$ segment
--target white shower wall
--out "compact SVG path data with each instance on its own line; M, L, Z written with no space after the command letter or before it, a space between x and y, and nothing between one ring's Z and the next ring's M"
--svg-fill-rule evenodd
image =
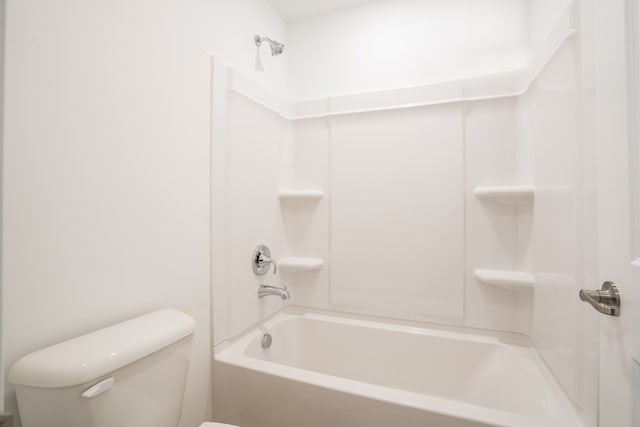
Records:
M339 117L295 121L295 182L298 188L321 188L328 196L315 207L309 207L304 220L291 226L292 251L296 254L328 260L326 267L316 273L291 274L282 278L292 284L293 303L322 308L343 310L417 320L428 320L493 329L528 332L531 297L480 284L473 275L473 269L483 267L517 269L517 208L498 204L487 205L477 200L472 191L478 185L510 185L516 182L516 99L506 98L472 103L460 103L387 112L368 113ZM437 166L412 168L412 164L427 164L437 162L447 167L445 173ZM345 134L344 127L357 123L356 136ZM408 131L407 121L430 123ZM339 146L356 142L360 145L355 152ZM445 214L437 222L439 229L430 230L439 215L429 210ZM395 126L404 127L402 132L384 133ZM437 134L427 131L430 126L441 131ZM400 162L390 170L388 161ZM442 134L443 129L450 129L449 137ZM368 145L376 150L373 158Z
M517 268L515 221L512 207L483 207L472 194L475 185L513 184L516 180L514 100L500 100L474 104L458 103L451 107L428 107L416 110L294 121L272 114L268 120L293 126L292 142L255 126L238 141L225 133L236 126L244 113L232 106L234 97L223 90L212 97L225 116L214 129L214 166L217 149L232 154L241 146L272 144L271 154L244 153L272 166L262 174L263 187L287 189L322 189L327 196L313 205L279 203L275 191L266 197L237 190L238 180L222 191L229 202L221 198L218 203L230 219L217 221L214 237L250 229L272 214L274 205L280 209L280 219L247 240L241 237L228 240L230 252L214 258L214 315L215 343L237 334L281 303L270 298L258 302L248 293L258 285L247 267L234 279L224 275L231 258L248 259L253 247L264 241L276 246L275 257L306 256L323 258L326 267L317 272L301 274L288 273L260 278L267 283L296 283L294 302L324 307L339 307L420 320L443 320L505 330L528 331L527 298L478 284L468 261L496 268ZM291 23L284 59L288 61L289 97L295 100L317 97L321 105L333 105L332 95L398 88L524 67L527 56L527 1L507 1L431 1L379 1ZM434 167L417 167L403 180L390 169L378 171L375 164L357 162L358 150L366 150L368 140L376 138L381 159L395 157L399 164L418 156L402 157L401 144L412 144ZM393 232L387 232L385 245L380 237L365 231L359 235L338 233L336 228L350 229L356 210L378 216L369 225L382 233L402 224L410 245L393 242ZM242 178L255 176L250 163L227 153L230 164L220 164L219 170L238 170ZM431 131L400 132L406 115L415 115L415 121L431 120ZM236 207L234 197L250 197L244 208L255 216L240 221L227 213ZM287 165L272 155L292 143L293 165ZM399 135L377 136L374 125L383 120ZM393 221L378 213L390 206L387 199L393 196L398 203ZM363 144L348 155L339 153L356 137ZM346 124L357 119L359 135L341 133ZM358 196L349 201L349 190L366 186L366 200ZM447 122L452 133L449 139L432 140L439 135ZM372 175L359 177L352 174L350 162ZM435 170L446 157L454 169ZM430 238L427 229L442 233L438 239ZM406 189L406 198L394 193L397 187ZM428 213L441 219L436 223L425 220ZM284 98L275 104L288 103L281 91L272 98ZM414 212L409 222L403 216L403 211ZM291 167L295 169L292 181L287 182ZM286 239L277 240L280 226ZM236 84L229 80L220 86L232 87ZM263 108L246 103L247 110ZM422 296L416 301L410 289ZM406 302L389 303L395 297ZM343 194L342 204L333 199ZM371 264L362 272L362 263ZM398 268L398 263L412 268Z
M577 36L564 44L536 80L528 92L519 99L518 110L519 130L518 139L522 153L519 160L536 190L536 199L531 215L524 218L521 223L519 243L523 249L524 267L535 274L535 288L530 334L536 343L541 354L572 399L585 409L585 417L591 425L597 421L598 347L597 337L598 319L589 305L575 303L580 289L596 289L601 286L597 282L596 207L594 195L595 164L592 122L589 118L589 88L584 78L588 76L588 63L581 54Z
M331 258L331 302L336 305L365 308L402 317L427 316L459 317L463 316L464 272L464 144L462 120L462 105L448 105L340 116L331 119Z
M554 8L554 23L545 22L545 5L532 6L530 2L489 3L504 12L493 19L518 20L517 28L512 26L473 38L483 27L468 26L465 40L494 41L485 58L500 58L494 62L456 62L444 55L437 71L449 79L491 72L491 79L479 78L463 88L484 87L495 89L495 98L479 100L438 99L436 104L347 114L331 114L340 105L365 105L372 99L389 101L393 96L369 94L358 98L358 93L430 83L438 78L401 61L383 60L397 54L382 42L386 22L377 12L407 23L403 41L414 41L408 10L423 18L425 11L414 2L403 2L404 12L383 1L291 24L288 50L290 87L292 99L316 98L320 117L292 120L296 112L283 97L261 95L258 104L239 94L232 78L212 93L217 112L224 111L224 118L214 113L214 168L217 149L222 151L222 170L238 168L218 201L224 219L216 223L220 234L234 237L219 245L220 258L214 257L214 344L233 337L285 303L311 307L522 333L533 337L547 363L572 399L585 409L585 418L592 423L596 415L595 343L586 332L592 325L584 317L585 311L567 312L561 307L573 305L579 287L596 287L589 267L595 246L587 230L595 228L588 213L588 148L578 120L581 91L580 47L570 35L579 9ZM259 279L251 274L248 259L255 244L269 242L276 258L297 256L323 259L324 266L318 271L295 273L285 271ZM484 268L530 273L536 282L533 291L513 291L479 282L473 271ZM473 191L477 186L535 186L536 201L517 205L478 200ZM278 201L277 190L323 190L324 196L320 201L292 203ZM258 281L289 287L292 300L283 302L274 297L257 300ZM457 7L473 7L464 2L420 2L450 13ZM425 94L448 93L449 84L415 90ZM535 38L544 54L521 57ZM259 175L265 194L256 194L242 181L254 182ZM399 47L405 61L429 64ZM517 90L511 90L511 67L524 68L515 78ZM542 70L531 86L517 85ZM239 270L221 276L226 264ZM256 127L227 135L228 129L247 127ZM348 99L332 96L341 93L355 93ZM367 44L364 36L374 33L373 42ZM233 208L251 211L230 215ZM442 71L455 65L457 73Z
M212 148L212 254L213 324L216 343L232 336L260 320L280 307L280 300L273 297L257 299L258 282L271 285L281 285L280 277L270 273L258 280L251 268L250 257L257 245L264 244L269 246L275 258L289 251L277 200L278 189L291 187L293 175L293 124L272 111L263 107L241 95L227 91L226 86L232 83L233 75L227 67L219 63L213 63L214 78L213 99L214 116Z
M527 292L513 292L479 283L473 272L479 268L527 271L528 237L532 208L481 202L472 193L477 186L532 185L531 176L522 173L524 145L518 143L517 97L480 101L292 121L227 89L251 80L220 66L213 79L220 87L212 93L216 109L214 136L214 185L222 191L212 193L221 209L214 231L214 244L224 241L214 259L214 323L216 344L233 336L279 306L279 301L268 298L258 301L255 295L258 280L244 263L257 243L270 243L275 257L302 256L322 258L326 266L319 271L301 274L282 272L259 279L267 283L292 286L293 302L316 307L340 309L418 320L430 320L530 334L534 296ZM522 51L525 3L490 2L496 19L510 20L504 52ZM393 7L384 1L314 18L323 22L381 17L372 12ZM320 189L327 197L310 205L278 203L277 189ZM441 12L452 13L469 5L465 1L450 7L440 2L408 2L401 13L423 16L427 3ZM347 36L364 29L335 26L328 37ZM301 59L293 36L288 54L293 62ZM314 33L313 25L292 24L292 31ZM367 70L366 65L344 66L346 73ZM301 73L292 65L289 78L293 83ZM335 57L349 44L337 43ZM321 56L334 50L314 49ZM316 81L335 82L329 75ZM495 40L492 33L478 39ZM350 48L359 60L360 49ZM493 51L500 51L500 44L493 44ZM470 26L468 35L480 28ZM500 26L485 20L483 25ZM471 66L466 72L479 72Z
M473 275L474 268L518 269L517 223L519 217L517 207L482 203L472 193L478 185L511 185L516 183L516 98L511 98L292 121L232 91L214 88L215 110L228 116L217 116L214 132L214 170L219 166L214 185L215 239L214 248L214 343L231 338L283 304L277 297L257 298L258 282L290 287L292 303L315 307L528 333L532 297L480 284ZM269 243L276 258L293 256L323 259L325 266L318 271L295 273L282 270L277 275L253 276L248 260L256 244ZM278 202L278 189L322 190L326 196L318 202ZM219 85L227 72L215 72Z

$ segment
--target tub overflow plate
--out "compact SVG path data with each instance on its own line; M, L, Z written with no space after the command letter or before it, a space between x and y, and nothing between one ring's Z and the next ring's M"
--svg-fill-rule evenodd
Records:
M267 349L271 346L272 342L272 337L270 334L266 333L265 333L262 338L261 343L263 349Z

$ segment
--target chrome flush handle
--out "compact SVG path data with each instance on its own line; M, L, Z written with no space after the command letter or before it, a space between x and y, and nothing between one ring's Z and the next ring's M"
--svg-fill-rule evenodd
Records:
M620 308L621 306L620 295L616 285L610 281L605 281L602 286L602 290L586 290L584 289L580 290L579 295L581 300L589 303L597 311L606 315L615 316L620 316Z

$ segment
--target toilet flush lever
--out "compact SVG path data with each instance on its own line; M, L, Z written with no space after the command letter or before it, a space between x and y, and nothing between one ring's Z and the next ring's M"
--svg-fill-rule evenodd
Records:
M81 395L84 398L92 398L97 396L109 390L114 387L115 383L114 377L109 377L95 384L83 392Z

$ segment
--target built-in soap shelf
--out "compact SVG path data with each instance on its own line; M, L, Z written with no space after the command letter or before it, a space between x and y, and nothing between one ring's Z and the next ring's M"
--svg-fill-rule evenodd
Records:
M319 270L323 265L323 260L318 258L291 257L287 257L279 260L277 264L279 269L285 272L306 272L310 271Z
M281 202L309 202L318 201L324 197L324 192L321 190L316 190L310 189L308 190L281 190L278 192L278 196Z
M304 189L302 190L278 190L278 197L281 203L296 207L301 205L306 206L311 206L315 207L315 204L324 197L324 191L317 189ZM286 257L279 260L277 264L279 269L283 272L297 273L314 271L322 268L323 264L323 260L319 258L299 257Z
M476 269L474 272L475 277L481 282L485 284L494 286L513 291L523 292L528 292L533 291L535 280L532 274L520 271L499 270L483 269Z
M530 186L479 186L474 189L474 193L477 198L481 200L489 200L495 202L507 204L518 205L531 204L534 199L534 189Z

